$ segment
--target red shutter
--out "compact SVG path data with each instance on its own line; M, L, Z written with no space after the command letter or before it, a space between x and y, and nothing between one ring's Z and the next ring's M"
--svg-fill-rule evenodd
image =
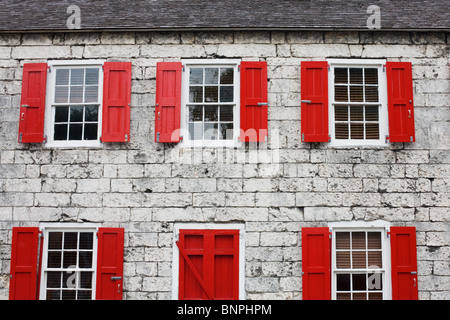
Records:
M124 244L124 228L99 228L98 233L98 253L97 270L96 293L96 300L122 300L123 284L123 266Z
M225 299L223 300L239 299L239 230L180 230L179 241L176 242L180 252L179 269L179 300L193 299L198 300L204 299L215 300Z
M328 119L328 65L326 61L301 61L301 136L302 142L329 142Z
M155 141L158 142L173 143L181 141L180 136L180 123L181 101L181 82L182 66L181 62L157 62L157 68L155 108Z
M39 235L39 228L35 227L14 227L12 231L12 245L11 254L10 277L10 283L9 300L37 300L37 281L38 259Z
M416 236L415 227L391 227L390 230L391 246L392 288L392 296L393 300L418 300L417 270Z
M415 142L414 114L413 99L412 69L412 65L408 62L386 62L387 87L389 123L389 142Z
M130 142L130 115L131 93L131 62L105 62L103 67L104 73L103 94L102 123L102 134L101 141L106 142Z
M254 62L242 61L240 68L241 77L240 86L240 121L241 133L239 139L246 142L263 142L267 141L268 129L268 100L267 77L267 62L263 61Z
M302 265L303 277L302 281L303 285L303 300L331 300L331 251L329 233L329 229L325 227L320 228L302 228Z
M26 63L23 67L23 74L20 112L19 125L19 132L18 141L21 143L42 143L44 140L44 120L46 91L47 65L46 63Z

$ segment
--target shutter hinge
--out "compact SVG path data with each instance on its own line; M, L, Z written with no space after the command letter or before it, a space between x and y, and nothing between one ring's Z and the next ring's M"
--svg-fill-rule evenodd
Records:
M47 66L48 72L51 72L51 66Z
M19 136L19 142L22 143L22 141L23 133L20 133Z
M302 142L306 141L305 140L304 133L302 133L301 138Z
M328 138L328 142L331 142L331 135L329 135Z
M47 135L44 135L43 140L44 143L47 143L48 142Z
M331 67L328 63L327 65L328 69L328 73L329 72L331 71Z
M184 73L185 69L185 65L182 65L182 70Z
M238 72L240 72L240 67L241 67L240 63L237 67Z
M160 138L160 134L161 133L157 132L157 142L159 142Z
M128 140L128 136L129 135L125 134L125 142L129 141Z
M383 65L383 72L387 71L386 70L386 65Z
M413 142L413 136L410 136L410 142Z
M387 143L389 141L389 137L387 134L385 137L385 142Z

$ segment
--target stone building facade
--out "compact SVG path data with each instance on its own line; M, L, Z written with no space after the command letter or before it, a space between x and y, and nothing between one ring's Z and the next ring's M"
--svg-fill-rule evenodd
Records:
M370 243L371 230L380 231L382 248L364 247L370 261L342 276L339 270L330 270L332 298L351 295L355 300L362 289L370 296L372 288L357 288L358 268L364 269L367 287L376 271L370 270L371 251L383 256L382 273L377 298L393 299L390 243L390 229L397 227L415 227L417 274L411 278L418 290L418 298L425 300L450 299L450 126L449 32L381 31L170 31L2 33L0 40L0 297L7 300L10 295L10 274L14 227L39 227L45 238L50 228L121 228L124 232L123 270L120 294L122 299L180 299L180 280L197 281L181 264L183 257L176 242L186 236L182 230L238 230L231 263L238 269L235 288L239 299L305 299L306 262L304 243L307 229L328 228L331 234L332 268L339 268L339 245L335 239L364 235ZM303 61L343 61L352 67L352 61L411 62L414 99L415 141L393 143L381 139L381 145L334 145L330 142L302 142L301 65ZM267 63L268 130L267 142L239 142L232 146L190 146L184 141L177 143L157 143L155 130L157 79L157 62L182 62L186 67L192 59L221 66L221 62L263 61ZM75 64L93 60L131 62L131 96L129 142L105 142L97 146L48 146L50 141L42 143L20 143L18 137L24 64L32 63L54 63L46 75L49 80L58 65ZM37 274L48 280L51 272L42 263ZM37 293L43 299L49 296L42 281ZM43 260L53 252L47 240L42 240L47 249ZM349 255L356 259L356 243ZM379 69L380 80L385 71L382 64ZM195 290L205 297L198 283ZM78 251L84 249L80 241Z

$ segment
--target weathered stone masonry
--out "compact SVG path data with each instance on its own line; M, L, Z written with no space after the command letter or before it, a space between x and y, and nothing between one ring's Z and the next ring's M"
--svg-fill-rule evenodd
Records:
M450 299L450 107L449 34L444 32L277 32L164 32L0 34L0 298L8 299L11 231L14 226L36 226L41 222L101 222L104 226L125 227L124 298L129 299L171 299L173 238L174 222L241 223L245 225L245 290L247 299L301 299L301 227L327 226L328 222L383 220L397 226L409 225L417 228L419 299ZM241 58L245 60L264 60L268 62L269 118L269 144L262 149L251 144L243 149L181 149L177 146L154 143L154 119L156 63L160 61L178 61L183 58ZM324 144L302 143L300 137L300 61L305 60L322 60L326 58L384 58L390 61L411 61L413 66L416 142L393 144L386 148L351 148L333 149ZM100 149L49 149L39 144L18 144L17 138L23 64L27 62L44 62L57 59L102 59L132 62L131 142L126 144L106 144Z

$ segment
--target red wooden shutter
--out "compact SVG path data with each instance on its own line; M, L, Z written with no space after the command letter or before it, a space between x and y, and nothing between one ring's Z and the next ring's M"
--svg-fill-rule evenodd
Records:
M103 94L102 123L102 134L101 141L106 142L130 142L130 115L131 93L131 62L105 62L103 67L104 73Z
M387 85L388 105L389 131L389 142L415 142L414 114L413 99L412 69L412 65L408 62L387 62L386 65Z
M329 142L328 116L328 65L326 61L301 61L301 136L302 142Z
M392 296L393 300L418 300L417 270L416 236L415 227L391 227L390 230L391 246L392 288Z
M181 141L180 132L181 92L181 82L182 66L181 62L157 62L157 68L155 108L155 142L175 143Z
M10 277L10 283L9 300L37 300L37 281L38 259L39 235L39 228L35 227L14 227L12 231L12 245L11 254Z
M180 230L179 241L176 242L180 252L179 269L179 300L185 300L189 299L202 300L239 299L239 230Z
M21 143L42 143L44 140L44 120L45 108L46 92L47 64L45 63L26 63L23 67L23 74L20 112L19 125L19 132L18 141Z
M331 251L329 233L329 229L325 227L319 228L302 228L302 249L303 293L303 300L331 300Z
M99 228L98 233L98 251L97 270L96 293L96 300L122 300L123 284L123 266L124 244L124 228Z
M240 121L241 133L239 139L246 142L263 142L267 141L268 129L268 100L267 77L267 62L263 61L251 62L242 60L240 68L241 77L240 86Z

